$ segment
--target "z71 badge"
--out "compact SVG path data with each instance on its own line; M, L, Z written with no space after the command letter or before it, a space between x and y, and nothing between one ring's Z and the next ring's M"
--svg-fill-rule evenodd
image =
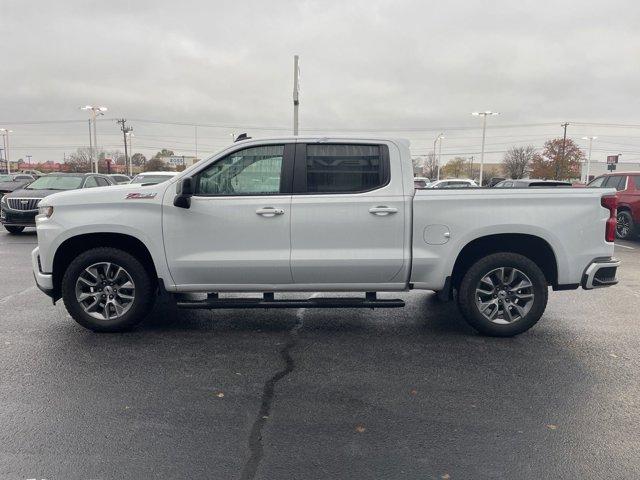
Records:
M131 193L127 194L126 199L150 199L155 198L156 194L157 193Z

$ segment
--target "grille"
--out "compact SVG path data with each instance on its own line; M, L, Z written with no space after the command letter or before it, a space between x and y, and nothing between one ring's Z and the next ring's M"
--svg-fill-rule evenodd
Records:
M38 204L41 199L39 198L7 198L7 203L9 207L14 210L27 211L32 211L38 209Z

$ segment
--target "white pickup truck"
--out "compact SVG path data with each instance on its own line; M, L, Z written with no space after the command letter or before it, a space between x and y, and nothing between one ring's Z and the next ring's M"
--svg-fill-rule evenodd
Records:
M442 300L455 298L464 317L479 333L507 337L525 331L537 322L545 310L549 287L557 290L604 287L615 284L619 261L613 258L616 215L615 190L592 189L485 189L479 188L414 190L409 142L395 139L293 137L241 141L158 185L125 185L66 192L49 196L40 203L37 221L38 246L31 255L37 286L56 301L61 298L73 319L93 331L117 331L133 327L146 317L159 294L173 294L180 308L222 308L403 307L402 299L378 298L377 293L416 289L437 291ZM326 293L319 298L286 298L286 292L363 292L362 297ZM252 298L233 296L235 292L257 292Z

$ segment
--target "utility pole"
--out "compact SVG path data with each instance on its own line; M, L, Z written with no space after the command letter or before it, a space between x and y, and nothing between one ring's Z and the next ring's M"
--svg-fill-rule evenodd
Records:
M593 140L599 138L596 136L589 136L587 137L582 137L583 140L589 140L588 156L587 160L586 173L584 181L585 184L589 182L590 166L592 147Z
M299 79L300 75L299 66L299 56L294 54L294 77L293 100L293 132L294 136L298 136L299 126L299 122L298 118L299 112Z
M560 162L556 161L556 173L555 178L556 180L560 180L559 175L560 177L560 171L561 163L563 167L564 166L565 160L566 138L567 132L567 128L569 124L570 123L566 122L560 125L564 128L562 150Z
M7 174L11 174L10 167L9 144L9 135L13 131L5 128L0 128L0 132L3 136L4 154L7 166Z
M433 151L434 159L436 162L436 176L437 176L436 180L440 180L440 159L441 155L442 139L445 138L443 133L441 133L435 138L434 143ZM436 155L436 145L439 140L440 142L439 155Z
M130 152L129 168L128 173L130 177L133 177L133 173L132 162L134 154L132 144L132 139L134 135L132 131L130 131L125 135L128 137L129 143L129 154Z
M195 145L195 157L197 160L198 154L198 129L196 124L194 127Z
M472 179L473 179L473 169L474 157L473 155L469 157L470 163L470 173L469 178Z
M484 155L485 146L486 130L486 120L487 116L499 115L499 112L486 111L482 112L473 112L472 115L477 116L483 116L482 139L481 156L480 163L479 184L482 188L483 182L483 177Z
M133 131L133 128L129 126L128 128L126 125L126 121L125 117L120 119L115 122L121 125L121 131L123 132L123 136L125 153L125 168L129 167L129 171L131 171L129 160L128 151L128 146L127 137L129 133Z
M30 168L31 166L31 161L32 155L26 155L25 156L28 160L28 164Z

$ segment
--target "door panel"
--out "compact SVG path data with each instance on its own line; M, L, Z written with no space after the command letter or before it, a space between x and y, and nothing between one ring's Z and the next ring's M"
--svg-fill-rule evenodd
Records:
M295 283L383 283L392 282L403 266L404 254L404 226L405 218L403 197L366 195L293 196L291 208L292 224L291 232L292 244L291 264ZM382 215L373 214L368 210L381 206L397 209L397 213Z
M259 284L292 283L290 265L290 209L291 197L287 195L264 197L193 197L189 210L170 206L165 207L165 221L164 226L166 251L170 272L176 284ZM283 210L282 214L267 215L257 213L259 209L270 208Z

